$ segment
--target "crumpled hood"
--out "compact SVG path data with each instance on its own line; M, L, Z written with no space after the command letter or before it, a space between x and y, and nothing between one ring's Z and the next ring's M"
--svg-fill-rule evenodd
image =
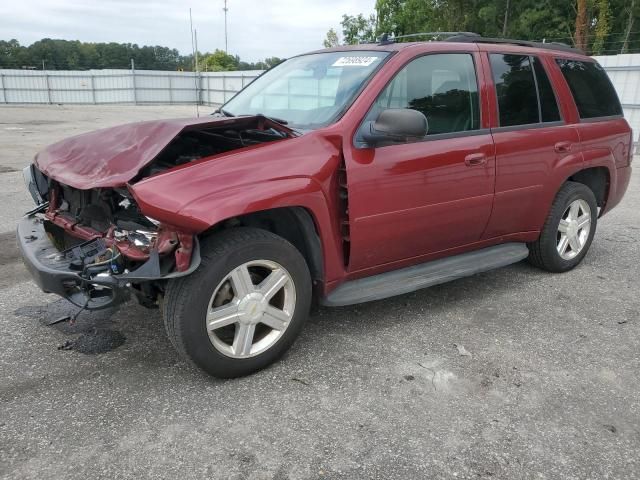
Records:
M59 182L80 189L88 189L104 187L117 187L126 185L143 167L149 163L182 131L194 127L201 128L206 125L217 126L245 121L247 117L219 118L209 116L199 119L191 118L150 121L127 124L95 131L68 138L47 147L36 156L35 164L40 171Z

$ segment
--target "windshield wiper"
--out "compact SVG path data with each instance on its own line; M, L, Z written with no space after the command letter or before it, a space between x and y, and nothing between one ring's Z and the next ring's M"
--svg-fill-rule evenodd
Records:
M302 134L302 130L295 128L291 126L288 126L289 122L286 120L276 117L269 116L262 113L254 113L256 114L251 114L247 116L261 116L266 119L281 125L285 126L294 132L298 135Z
M261 116L269 120L273 121L282 125L288 125L289 121L275 117L269 116L262 113L251 114L257 116Z
M276 117L269 116L262 113L249 114L245 114L235 115L219 107L213 114L221 114L227 117L232 117L255 116L260 116L275 123L285 126L287 126L289 122L287 120ZM293 127L287 127L298 134L302 133L301 130L297 129Z
M234 117L235 115L221 108L219 108L213 112L212 115L219 114L221 114L227 117Z

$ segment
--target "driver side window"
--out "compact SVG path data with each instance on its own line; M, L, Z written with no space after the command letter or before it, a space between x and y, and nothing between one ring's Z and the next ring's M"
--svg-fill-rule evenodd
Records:
M475 130L480 129L480 119L477 82L474 63L471 55L463 53L435 54L423 56L413 60L402 69L380 95L375 103L370 116L376 118L382 110L393 108L408 108L420 111L428 120L428 135L442 134Z

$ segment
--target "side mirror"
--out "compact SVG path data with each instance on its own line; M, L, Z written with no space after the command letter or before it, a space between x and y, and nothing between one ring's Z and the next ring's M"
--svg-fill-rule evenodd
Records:
M424 114L416 110L410 109L386 109L381 112L375 121L366 122L363 126L362 138L368 144L374 146L383 142L403 142L409 139L418 139L423 137L427 134L428 128L428 121Z

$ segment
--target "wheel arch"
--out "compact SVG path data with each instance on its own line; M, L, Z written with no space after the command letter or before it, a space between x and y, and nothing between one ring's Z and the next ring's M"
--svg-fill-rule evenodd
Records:
M607 200L610 194L611 184L611 176L609 168L604 166L596 166L579 170L567 178L563 184L569 181L583 184L592 190L596 198L597 205L603 210L607 204Z
M597 204L600 209L599 217L603 215L609 208L609 200L615 192L616 171L612 156L599 152L590 151L586 161L576 157L573 162L564 164L562 168L558 168L557 174L547 187L543 202L544 207L539 210L539 215L536 219L536 231L540 232L559 192L567 182L571 181L582 184L591 189L595 196Z
M289 241L303 256L308 266L314 286L323 284L325 280L325 257L318 225L311 211L307 208L300 206L289 206L287 207L279 207L256 211L232 216L223 220L201 233L202 237L213 235L222 230L240 227L253 227L271 232Z
M600 208L600 216L607 212L615 203L617 183L617 171L616 158L612 150L608 147L591 145L582 152L584 163L583 168L579 171L572 174L573 181L587 185L595 194ZM604 193L602 190L602 182L605 182Z

